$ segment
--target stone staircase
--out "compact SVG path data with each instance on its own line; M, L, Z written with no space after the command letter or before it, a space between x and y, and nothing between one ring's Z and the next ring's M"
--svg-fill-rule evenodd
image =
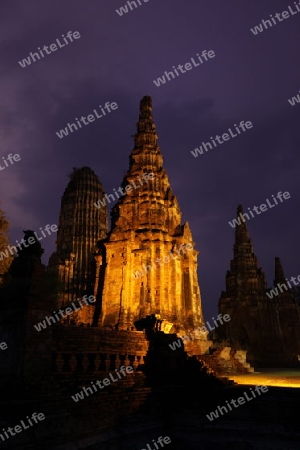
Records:
M247 371L248 373L252 373L256 370L246 361L246 352L244 351L239 350L235 352L234 357Z
M215 348L212 354L208 354L197 356L198 360L206 364L209 368L213 370L218 377L227 377L234 374L237 374L254 372L254 368L246 361L246 352L242 350L237 351L230 348L232 347Z

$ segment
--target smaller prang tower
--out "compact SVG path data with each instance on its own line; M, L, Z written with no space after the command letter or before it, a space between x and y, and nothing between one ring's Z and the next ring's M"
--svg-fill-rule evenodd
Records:
M234 256L230 263L230 269L226 275L226 291L222 293L220 303L224 305L234 297L236 302L241 305L248 301L254 302L263 301L265 298L265 293L267 285L266 278L264 273L258 264L258 260L254 252L253 245L245 222L240 222L242 223L235 228L235 242L233 250ZM243 209L240 204L237 209L237 217L243 213Z
M267 289L267 284L265 274L259 266L257 258L254 252L245 221L242 221L235 230L234 256L230 263L230 269L226 275L226 290L222 292L219 302L219 313L223 315L229 314L232 319L217 330L218 337L225 340L236 350L242 349L247 350L247 360L255 367L287 367L298 366L298 355L300 355L300 314L299 307L295 301L293 292L290 288L278 290L278 295L271 296L271 289ZM273 290L279 283L282 285L287 283L280 259L275 257L275 277ZM242 206L238 206L237 217L242 217L243 211Z
M70 181L62 197L58 230L56 243L57 249L50 259L49 264L50 269L56 271L58 278L58 307L66 306L76 299L85 295L98 295L95 291L95 262L93 254L97 251L97 243L106 237L108 229L107 206L96 207L98 201L103 199L105 194L101 183L93 171L87 167L74 169L70 177ZM77 313L71 316L74 321L92 325L95 307L87 305Z

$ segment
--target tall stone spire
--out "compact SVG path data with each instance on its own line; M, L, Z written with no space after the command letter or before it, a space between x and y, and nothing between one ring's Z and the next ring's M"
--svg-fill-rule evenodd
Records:
M182 224L181 212L163 165L163 160L158 143L158 138L152 116L152 99L147 96L140 103L140 113L137 125L137 132L134 137L134 146L129 159L129 169L122 182L123 195L114 207L112 213L112 229L107 243L105 243L107 264L104 284L101 319L101 325L108 325L126 329L132 327L135 321L149 314L158 314L164 319L163 326L165 331L177 331L200 326L203 322L200 292L197 276L197 254L188 223Z
M294 284L290 282L286 279L282 265L279 257L275 257L275 270L274 287L278 290L279 294L272 301L274 305L275 302L287 305L289 303L294 303L295 290L293 290Z
M62 199L56 245L58 250L50 257L49 266L55 266L59 274L60 292L58 303L59 307L63 306L86 294L90 295L94 295L94 260L93 255L98 241L106 237L108 224L107 219L107 210L105 206L96 207L98 200L103 200L104 196L104 190L99 180L93 171L89 167L84 167L79 169L74 169L70 177L70 181L64 192ZM78 319L85 323L91 323L91 317L84 317L84 314L78 313Z
M158 136L156 132L156 127L153 121L152 112L152 100L150 96L144 96L140 103L140 110L139 121L137 125L137 133L134 138L135 144L135 149L143 149L145 144L150 145L154 148L158 148Z
M240 225L235 227L235 241L234 252L240 247L245 245L247 246L252 243L251 242L247 228L246 223L245 215L249 217L250 216L246 213L244 216L242 205L238 205L237 210L237 219L240 219Z
M145 96L140 103L140 110L139 121L137 124L137 132L134 137L135 146L131 153L129 160L129 169L121 185L123 189L130 184L133 188L114 206L112 213L112 231L117 223L122 226L122 230L143 229L159 228L163 232L173 232L175 227L181 223L181 212L176 198L173 193L168 177L163 167L163 160L158 142L158 138L152 116L152 102L151 97ZM153 173L152 180L148 179L148 182L145 174Z
M275 276L274 283L275 287L278 283L285 283L286 285L286 281L285 276L281 262L279 257L275 257Z

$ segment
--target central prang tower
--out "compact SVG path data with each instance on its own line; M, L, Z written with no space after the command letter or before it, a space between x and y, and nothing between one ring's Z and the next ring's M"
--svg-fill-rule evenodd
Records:
M131 153L129 169L121 185L124 193L112 210L112 227L107 240L104 244L106 264L99 322L99 326L112 326L122 329L131 329L135 321L150 314L160 315L164 320L162 329L167 332L182 332L204 325L197 273L197 252L194 248L193 238L188 223L181 224L182 217L178 202L173 192L167 175L163 166L163 159L158 143L158 138L152 116L152 98L147 96L141 100L139 120L135 137L135 146ZM129 184L133 187L125 190ZM145 176L151 173L151 177Z

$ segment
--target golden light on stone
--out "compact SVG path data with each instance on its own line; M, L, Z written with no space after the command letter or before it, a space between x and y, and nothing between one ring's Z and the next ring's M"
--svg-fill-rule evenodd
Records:
M158 137L152 115L152 98L147 96L140 101L140 111L129 168L121 184L121 188L131 185L133 189L126 189L113 208L111 229L108 234L106 208L98 208L94 205L108 197L94 172L90 168L75 169L62 200L56 253L51 257L49 265L57 271L62 286L59 298L59 306L85 294L94 294L97 302L92 318L93 307L84 309L76 319L78 322L120 330L132 330L136 321L148 315L154 314L163 320L161 330L167 333L179 332L184 334L188 330L193 330L204 325L200 291L197 273L197 252L188 222L182 224L182 214L163 165L163 159L158 142ZM209 342L204 334L197 344L203 353L209 348ZM141 271L144 266L145 270L140 277L135 278L134 274ZM189 247L189 251L181 250Z
M161 329L167 332L191 329L200 326L203 322L200 291L197 276L197 253L188 222L182 225L182 216L177 199L173 193L168 177L163 166L163 159L158 143L158 138L152 116L152 102L150 97L144 97L141 102L137 132L134 138L135 144L130 156L130 167L121 185L125 186L142 177L144 173L151 173L155 176L140 187L133 190L118 200L112 211L112 229L107 243L105 243L106 264L102 303L102 311L99 324L106 326L118 326L118 329L130 329L133 325L134 321L151 314L158 314L164 321ZM172 259L170 255L183 244L190 244L192 250L177 258ZM143 276L136 279L132 275L143 268L147 268ZM165 258L170 258L165 264Z
M240 385L260 385L280 387L296 388L300 388L300 370L294 369L273 369L265 370L258 372L246 374L231 375L230 378Z

